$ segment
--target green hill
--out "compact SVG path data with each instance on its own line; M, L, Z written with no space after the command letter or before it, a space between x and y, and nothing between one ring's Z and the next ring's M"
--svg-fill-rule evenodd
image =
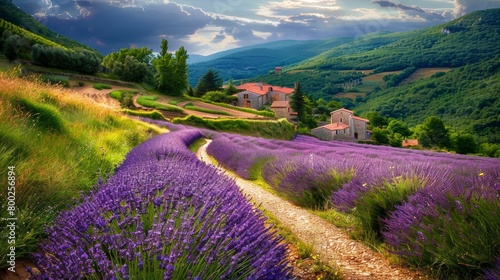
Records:
M47 28L46 26L36 20L30 15L26 13L13 4L10 0L5 1L0 1L0 18L17 26L33 33L57 44L63 46L67 48L81 48L93 51L93 52L98 53L96 50L94 50L87 46L76 41L56 33Z
M250 78L267 73L274 70L276 66L289 66L311 57L319 54L332 48L346 43L353 40L351 38L338 38L334 39L305 41L292 41L294 40L281 41L246 47L239 48L219 53L203 58L205 61L189 64L189 84L195 86L200 78L211 68L217 70L220 77L225 80Z
M423 122L427 116L439 116L448 126L480 136L484 141L492 143L500 143L500 54L488 60L468 65L446 72L439 72L426 79L422 79L416 82L371 93L360 102L356 103L355 111L362 114L371 111L376 111L385 116L403 120L413 126Z
M294 69L349 70L373 69L377 72L396 70L402 70L408 67L458 67L488 59L494 55L500 53L500 35L498 31L500 27L500 9L493 9L489 10L478 11L442 25L409 32L363 37L351 44L337 47L301 63L294 67ZM369 47L362 48L363 44Z

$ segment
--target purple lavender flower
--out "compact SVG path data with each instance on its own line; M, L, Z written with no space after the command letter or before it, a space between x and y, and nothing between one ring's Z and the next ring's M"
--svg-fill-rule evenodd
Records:
M149 271L160 271L166 278L183 279L192 274L202 278L229 275L234 279L245 275L252 280L262 271L272 271L277 278L290 278L285 246L272 230L265 225L262 215L254 211L252 206L241 193L233 181L220 175L217 170L200 162L186 147L203 134L196 130L183 129L178 131L152 138L131 151L114 176L83 199L82 203L69 211L61 213L54 226L48 229L48 238L41 244L39 253L35 254L34 259L41 273L32 277L39 280L46 276L56 279L94 277L109 279L116 277L132 279L140 275L129 275L130 271L145 273Z

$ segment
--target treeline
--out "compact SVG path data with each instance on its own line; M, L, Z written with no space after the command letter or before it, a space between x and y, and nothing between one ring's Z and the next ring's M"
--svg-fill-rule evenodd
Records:
M9 61L13 61L19 59L31 60L43 66L53 67L66 70L77 71L86 74L94 74L101 70L101 60L99 54L82 48L73 49L69 49L52 41L24 29L2 19L0 19L0 32L2 35L0 38L0 52L4 54Z
M395 147L401 147L403 139L417 139L419 147L451 151L461 154L476 154L491 157L500 157L500 144L496 143L481 143L476 136L463 130L459 130L446 126L442 119L436 116L428 116L423 122L418 124L412 128L405 122L400 120L383 116L377 112L373 111L364 114L370 121L369 125L372 132L371 138L376 144L389 145Z
M119 51L108 54L103 60L103 66L108 70L111 77L132 82L143 82L151 85L161 92L169 95L178 96L182 95L186 91L188 84L188 68L187 63L188 55L186 50L182 46L173 54L168 51L168 41L164 39L161 42L161 49L158 55L154 56L153 51L145 47L141 48L124 48Z
M33 61L41 65L51 67L76 71L86 74L94 74L101 70L101 60L96 54L87 50L82 50L76 51L64 49L56 47L45 46L38 44L31 47L32 52L31 56Z
M473 135L478 143L495 143L500 144L500 86L500 54L485 62L473 64L447 72L438 72L428 79L424 79L411 84L370 93L362 102L357 104L356 108L358 112L376 111L387 117L406 121L410 125L416 125L422 122L429 116L436 116L444 120L446 124L456 130Z

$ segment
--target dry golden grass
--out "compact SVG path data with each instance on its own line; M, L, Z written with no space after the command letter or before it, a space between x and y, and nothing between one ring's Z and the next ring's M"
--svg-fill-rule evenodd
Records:
M16 256L20 259L32 253L44 231L45 227L50 224L60 210L73 203L73 199L79 197L81 191L89 191L100 177L104 177L113 171L131 149L149 137L162 132L158 127L133 120L113 110L104 108L73 91L41 82L34 77L26 78L18 78L18 69L13 71L0 72L0 170L5 173L9 166L15 166L16 218L17 216ZM0 242L0 268L7 266L5 259L9 246L6 239ZM7 200L0 191L0 208L5 209ZM4 220L0 219L0 234L7 235ZM1 185L7 185L6 176L0 176ZM6 211L1 211L0 218L8 218Z

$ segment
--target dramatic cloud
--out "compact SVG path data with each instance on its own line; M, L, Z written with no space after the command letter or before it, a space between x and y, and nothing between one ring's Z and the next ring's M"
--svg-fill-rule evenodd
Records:
M459 17L474 11L500 7L500 1L498 0L455 0L453 1L455 6L454 15L457 17Z
M170 49L174 50L183 45L191 53L207 54L231 48L284 39L308 40L344 36L353 36L380 31L405 31L440 24L457 17L476 10L500 7L500 0L420 0L418 6L411 4L410 0L383 0L363 1L341 0L255 0L251 1L237 0L46 0L13 0L14 4L31 14L54 31L87 44L105 54L127 47L148 47L158 52L161 39L166 38L169 42Z
M411 10L424 13L426 12L422 9L418 7L413 5L412 6L402 5L404 4L395 3L390 1L376 0L377 1L372 1L372 3L378 4L382 7L392 7L397 8L403 10Z
M178 40L195 33L199 29L204 27L214 19L199 9L189 6L181 6L174 3L160 4L149 4L141 6L134 5L132 0L126 7L97 2L83 1L78 1L77 5L81 15L74 19L65 19L55 16L49 16L46 20L46 26L57 32L73 38L83 38L84 42L106 52L119 50L124 47L145 46L149 48L158 49L162 38L167 38L173 48L178 48Z
M432 11L423 9L417 6L413 5L410 6L385 0L376 0L371 3L377 4L384 8L395 8L401 11L408 16L415 19L418 18L428 21L445 21L446 19L445 15L441 13L442 14Z

